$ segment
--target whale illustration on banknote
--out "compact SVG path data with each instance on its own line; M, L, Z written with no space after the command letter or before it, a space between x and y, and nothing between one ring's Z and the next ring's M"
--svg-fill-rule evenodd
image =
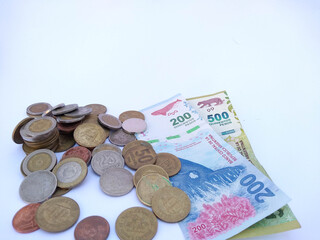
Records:
M183 100L181 100L177 99L177 100L173 102L158 110L151 113L151 115L157 116L155 115L161 115L166 116L167 112L168 112L177 104Z

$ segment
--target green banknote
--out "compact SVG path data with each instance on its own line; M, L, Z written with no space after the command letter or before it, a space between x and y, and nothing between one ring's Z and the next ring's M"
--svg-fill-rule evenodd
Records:
M250 143L245 133L233 107L229 97L226 91L218 92L218 93L197 97L187 99L191 106L193 106L215 131L218 134L228 143L232 146L269 178L269 176L257 159L254 153ZM299 223L288 205L285 206L247 229L231 238L229 239L235 239L258 236L282 232L302 227Z

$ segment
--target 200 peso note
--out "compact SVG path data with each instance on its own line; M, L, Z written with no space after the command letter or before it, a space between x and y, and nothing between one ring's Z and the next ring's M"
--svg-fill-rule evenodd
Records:
M182 168L178 174L170 178L173 185L185 191L191 199L191 210L189 215L179 224L186 239L194 240L211 239L225 239L235 235L265 217L269 215L287 203L289 199L280 189L232 147L228 144L206 123L195 109L179 94L167 100L142 110L146 118L148 128L144 133L136 135L138 139L145 140L152 144L156 152L168 152L178 156L181 160Z

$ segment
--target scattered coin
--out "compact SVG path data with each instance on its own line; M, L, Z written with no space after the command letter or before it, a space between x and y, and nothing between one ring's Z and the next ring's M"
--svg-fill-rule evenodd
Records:
M157 159L157 155L153 149L148 146L142 145L138 145L127 150L124 156L125 162L128 167L135 170L144 165L153 164L155 163Z
M14 129L12 134L12 138L15 143L20 144L24 143L24 141L22 137L21 138L20 130L23 126L35 118L29 117L28 117L24 119L19 122Z
M138 111L132 110L128 111L126 111L120 114L119 116L119 120L122 122L123 122L128 119L133 118L138 118L144 120L145 120L145 118L144 114Z
M122 127L124 131L130 134L139 133L141 133L145 131L147 127L146 121L138 118L131 118L126 120L122 123Z
M71 117L64 115L59 115L61 116L57 116L56 119L58 123L62 123L67 124L79 122L85 118L85 116L75 117Z
M22 168L23 172L27 175L29 175L33 172L40 170L46 170L51 171L56 164L57 163L57 159L55 153L48 149L40 149L31 153L27 156L25 158L23 161Z
M100 216L89 216L80 221L77 225L75 229L74 234L75 240L106 240L109 234L110 230L110 226L107 220L104 218Z
M91 164L92 168L96 174L101 175L105 172L106 169L111 168L123 168L124 166L124 160L121 154L117 152L110 150L104 150L95 154L92 159Z
M43 114L43 113L49 109L53 108L52 107L49 103L41 102L33 104L29 106L28 105L27 111L26 109L27 114L34 116L39 116Z
M105 143L106 144L101 144L94 148L92 152L93 157L96 153L97 153L104 150L110 150L115 151L121 154L122 154L122 153L121 149L117 146L113 144Z
M118 146L124 146L130 142L136 140L136 137L133 135L125 133L122 129L120 129L116 131L112 131L109 138L110 142Z
M152 212L145 208L139 207L133 207L128 209L127 209L120 214L117 219L115 224L116 232L120 240L151 240L155 235L157 231L158 225L157 219Z
M122 150L122 155L124 156L130 148L142 145L143 146L147 146L145 147L151 148L153 149L152 145L149 143L145 141L141 140L137 140L130 142L124 146L124 148Z
M53 197L51 198L61 196L63 195L69 192L69 190L70 192L72 188L63 188L57 187L55 191L51 197Z
M56 125L56 121L54 118L50 117L40 117L32 120L25 125L25 128L26 134L32 137L39 137L44 135L45 136L50 133L55 129Z
M73 137L73 135L60 134L59 137L59 143L58 147L55 152L63 152L69 149L75 145L75 141Z
M100 125L99 121L98 120L98 115L92 114L92 113L88 115L87 115L83 121L83 123L92 123Z
M80 125L75 129L74 134L74 138L77 143L81 146L89 148L93 148L105 142L107 135L103 128L100 126L96 124L90 123L85 123Z
M67 158L74 157L82 159L82 160L88 165L91 159L91 152L87 148L80 146L76 146L78 147L74 147L66 151L63 155L61 159L61 161Z
M88 107L78 107L78 109L71 112L65 114L65 116L70 117L71 117L75 118L85 116L91 113L92 112L92 108Z
M160 166L168 173L169 177L170 177L177 174L180 171L181 167L181 163L179 159L175 155L168 153L159 153L158 152L157 157L156 165Z
M77 109L78 109L78 105L76 104L70 104L68 105L64 105L66 106L57 109L53 111L52 110L52 114L56 116L59 115L65 114L73 111Z
M39 227L36 222L35 220L35 216L36 212L40 205L40 203L33 203L25 206L18 211L13 218L12 223L13 227L17 232L22 233L30 233L35 231L39 229Z
M74 123L65 124L61 123L57 123L57 127L60 133L65 134L69 134L73 133L76 128L81 124L81 122L78 122Z
M120 120L114 116L110 114L99 114L98 117L99 123L105 127L110 128L108 129L115 130L120 129L122 124Z
M19 191L20 196L25 202L32 203L42 202L49 198L54 192L56 188L57 184L57 179L55 175L51 172L47 170L41 170L34 172L27 176L23 181L20 186Z
M134 175L133 180L135 186L137 186L137 185L139 181L142 177L147 175L150 174L158 174L162 176L163 176L169 180L169 177L167 173L162 167L154 165L145 165L139 168L138 168Z
M88 107L92 109L92 110L91 114L96 115L98 115L102 113L106 113L107 111L107 110L106 106L99 104L90 104L85 106L86 107Z
M43 111L42 117L48 116L52 116L52 114L53 116L52 111L57 109L60 108L64 107L65 105L66 104L62 103L60 104L59 104L50 109L49 109L44 112Z
M111 196L120 196L124 195L128 193L132 190L133 186L133 177L130 171L127 170L123 168L109 168L104 171L100 178L100 186L103 192Z
M48 200L41 204L36 213L36 221L39 227L43 230L49 232L60 232L66 230L75 224L78 219L80 214L80 210L79 206L73 199L66 197L56 197Z
M153 173L142 177L138 183L136 187L136 192L139 199L142 203L148 206L151 206L151 201L154 194L157 190L166 186L171 186L171 184L169 180L163 176Z

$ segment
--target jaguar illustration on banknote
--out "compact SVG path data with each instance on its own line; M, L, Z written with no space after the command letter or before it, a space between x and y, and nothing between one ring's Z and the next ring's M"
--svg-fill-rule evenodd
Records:
M206 106L207 107L211 107L212 105L210 104L214 104L214 106L220 105L223 104L224 100L223 100L220 98L214 97L216 98L213 98L203 101L197 103L198 107L199 105L201 109L202 108Z

